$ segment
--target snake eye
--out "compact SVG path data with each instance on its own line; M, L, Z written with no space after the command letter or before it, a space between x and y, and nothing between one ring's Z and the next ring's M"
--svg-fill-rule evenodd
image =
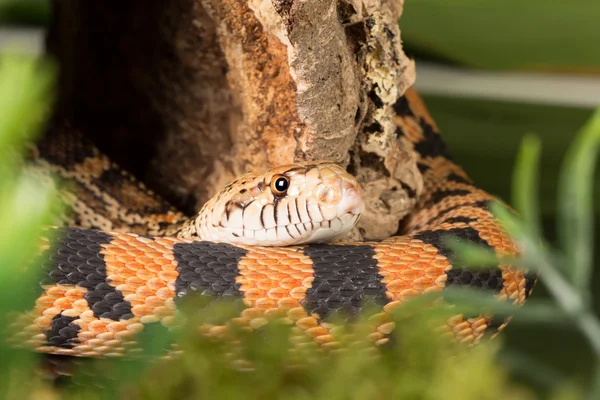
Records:
M287 177L283 176L279 175L281 176L275 176L271 181L271 189L274 194L280 196L285 194L285 193L289 187L289 180Z

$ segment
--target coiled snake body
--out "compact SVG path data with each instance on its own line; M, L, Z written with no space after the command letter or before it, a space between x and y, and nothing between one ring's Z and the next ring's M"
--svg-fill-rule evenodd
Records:
M137 333L148 323L174 324L178 298L195 291L213 297L241 298L247 307L234 322L253 328L260 327L269 317L281 317L295 326L296 335L308 335L324 346L334 345L336 340L330 325L321 323L334 315L352 316L369 304L382 308L380 322L371 336L375 343L384 343L392 327L385 314L412 296L457 285L477 287L494 292L498 297L522 305L533 287L534 277L510 266L501 265L484 270L469 270L458 265L441 238L448 234L490 247L503 254L515 254L517 250L486 208L492 196L474 186L463 170L452 161L434 125L415 94L409 91L394 107L401 142L415 151L426 188L406 224L405 234L377 242L315 244L275 247L269 245L322 241L337 236L352 227L363 207L356 195L357 183L340 167L322 163L281 168L264 174L241 177L205 206L198 217L189 222L159 198L142 190L134 180L120 171L118 187L111 183L116 167L94 149L77 140L61 137L41 140L34 158L34 168L54 171L70 180L77 197L70 190L62 194L75 213L64 221L83 228L62 228L60 240L49 249L51 255L44 266L47 276L34 309L17 320L14 325L21 327L16 339L44 353L83 356L119 355L127 352ZM463 342L475 343L487 332L495 335L507 322L484 316L457 316L448 321L447 327ZM312 197L312 202L299 201L298 186ZM217 336L223 328L211 326L206 331Z

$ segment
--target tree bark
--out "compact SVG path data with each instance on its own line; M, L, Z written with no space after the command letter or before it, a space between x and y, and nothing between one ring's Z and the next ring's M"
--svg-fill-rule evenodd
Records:
M379 239L396 233L399 222L411 209L422 190L422 180L413 154L397 140L393 106L415 80L414 64L402 51L398 23L402 8L402 0L245 0L135 0L113 3L78 0L54 0L54 19L48 35L48 49L61 63L60 91L55 121L69 120L73 126L92 138L102 150L187 212L196 209L233 177L247 171L296 161L332 159L346 166L360 180L368 207L353 238Z

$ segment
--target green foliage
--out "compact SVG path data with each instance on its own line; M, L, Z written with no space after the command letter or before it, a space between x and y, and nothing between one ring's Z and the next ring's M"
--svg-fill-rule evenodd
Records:
M50 18L51 8L51 4L50 0L0 0L0 23L4 22L10 24L33 25L38 26L47 24Z
M30 289L36 285L37 274L32 271L25 273L27 266L33 262L31 255L37 253L37 245L43 226L50 223L50 210L55 206L54 195L50 187L44 186L18 170L18 154L23 151L26 141L32 138L43 119L44 110L50 102L49 94L53 76L52 68L29 60L5 56L0 59L0 151L0 327L7 327L10 322L10 312L21 310L33 306L33 294ZM29 352L20 351L5 345L2 338L0 345L0 398L19 398L29 391L20 382L26 382L31 380L30 372L36 362L36 357Z
M406 2L400 25L405 48L411 54L426 55L451 61L458 64L472 67L502 69L540 69L598 71L600 67L600 53L589 50L595 48L600 40L600 32L597 28L597 22L600 18L600 3L595 0L577 0L568 2L536 0L456 0L452 1L430 0L412 0Z
M402 310L394 316L397 328L392 335L393 345L377 350L366 338L375 325L368 319L368 310L355 325L340 328L335 334L343 339L339 349L326 352L319 349L311 339L290 341L291 326L272 321L256 331L248 332L229 324L230 331L221 339L209 338L199 334L197 327L209 321L215 325L225 324L233 316L239 315L239 308L229 303L207 303L201 299L189 299L184 311L189 319L175 337L183 353L176 359L152 363L147 360L101 360L95 366L85 365L97 374L93 380L107 385L102 392L90 386L71 386L61 393L67 398L113 398L117 394L149 399L188 398L267 399L290 399L297 400L320 399L367 399L385 397L405 399L461 399L486 400L511 398L517 400L533 399L531 393L511 383L505 369L498 365L495 356L500 343L488 343L472 348L465 347L449 336L434 334L434 327L442 325L445 318L433 317L427 313L416 314ZM153 331L152 339L164 337L164 333ZM103 371L110 371L110 379L102 378Z
M540 144L530 136L525 136L515 172L513 186L516 190L514 204L524 218L520 219L498 203L492 204L492 210L502 225L519 246L521 253L520 257L509 262L526 269L538 271L540 278L548 289L554 301L554 306L544 305L550 323L564 323L566 319L583 334L596 358L597 370L588 395L590 399L600 398L600 321L592 309L590 298L591 294L590 281L592 269L593 243L593 219L592 186L597 153L600 143L600 108L577 136L567 154L561 173L559 192L559 226L560 250L551 249L539 236L540 230L536 191ZM475 267L484 261L488 262L495 257L486 250L461 242L456 248L465 262ZM530 302L526 308L535 311L539 304Z

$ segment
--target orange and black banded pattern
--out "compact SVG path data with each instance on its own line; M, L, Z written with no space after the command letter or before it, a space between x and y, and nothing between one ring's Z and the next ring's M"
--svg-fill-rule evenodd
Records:
M381 311L371 336L375 344L385 343L394 325L387 316L390 311L413 296L434 291L443 293L446 288L457 286L475 287L494 293L497 297L519 305L525 302L535 282L535 276L507 265L474 270L463 267L441 238L449 234L494 249L498 254L511 255L518 251L494 219L486 204L493 197L475 186L461 168L454 163L416 93L409 91L395 105L398 141L415 150L426 190L399 235L378 242L313 245L289 247L256 247L80 229L64 227L59 243L51 247L49 260L44 266L47 275L35 308L15 323L20 327L17 340L46 353L85 356L110 356L123 354L135 346L135 334L143 330L145 324L158 323L168 327L175 323L177 306L181 298L192 293L218 298L241 299L246 307L233 322L254 329L261 327L272 317L281 318L292 325L298 341L312 338L325 347L337 345L334 326L328 322L332 317L351 318L367 306L379 307ZM508 322L481 315L458 315L447 322L447 327L461 342L476 343L486 334L495 335ZM209 335L219 335L228 327L208 325L202 329Z

